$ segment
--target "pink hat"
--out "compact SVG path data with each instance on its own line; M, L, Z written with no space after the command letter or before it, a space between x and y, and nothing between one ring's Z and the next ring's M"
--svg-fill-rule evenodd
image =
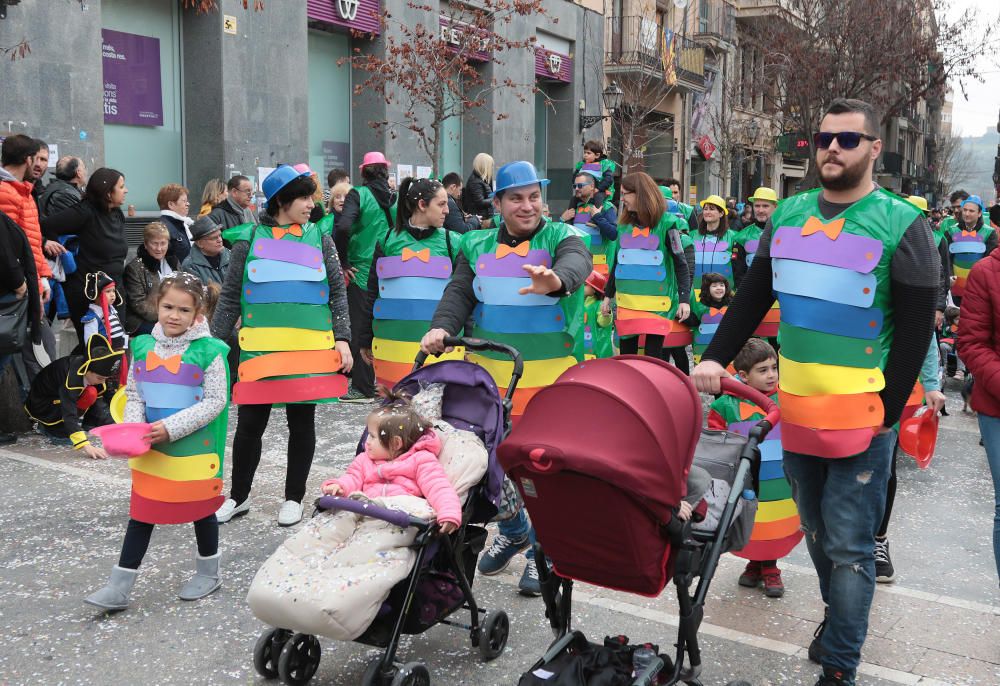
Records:
M365 166L374 165L383 165L390 166L390 162L386 158L382 152L367 152L364 156L362 163L359 167L359 170L363 170Z
M304 163L294 164L292 168L301 173L311 175L314 173L311 169L308 164Z

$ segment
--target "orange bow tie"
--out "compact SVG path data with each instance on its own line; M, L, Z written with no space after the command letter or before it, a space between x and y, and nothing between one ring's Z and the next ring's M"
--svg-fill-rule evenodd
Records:
M409 260L415 258L425 263L429 263L430 253L430 249L427 248L417 251L404 247L403 249L401 258L404 262Z
M154 352L150 351L146 357L146 366L147 372L151 372L161 367L173 374L179 374L182 362L182 357L178 354L165 359L161 358Z
M829 223L824 223L816 217L809 217L801 231L803 237L822 232L831 240L836 240L840 234L845 224L845 219L841 218Z
M961 236L963 237L972 236L976 236L978 232L974 231L970 231L962 230L961 232Z
M720 308L716 308L710 307L709 310L710 315L713 316L721 314L725 314L727 307Z
M751 419L762 414L760 409L755 405L744 402L739 403L739 412L741 421Z
M294 224L286 228L278 227L272 227L272 234L275 239L280 240L286 235L290 234L297 237L302 237L303 233L302 226L298 224Z
M643 229L637 228L633 228L632 233L632 237L637 237L639 236L648 237L650 233L650 229L648 227Z
M496 253L496 259L502 259L511 254L515 254L522 257L527 257L530 247L530 242L526 241L515 247L511 247L503 244L498 245Z

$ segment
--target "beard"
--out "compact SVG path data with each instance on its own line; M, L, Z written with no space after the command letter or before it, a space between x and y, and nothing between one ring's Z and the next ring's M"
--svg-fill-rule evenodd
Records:
M852 189L860 186L869 175L868 170L869 158L863 157L855 163L851 165L843 165L839 175L831 176L824 175L822 165L819 170L819 179L823 188L834 191L842 191Z

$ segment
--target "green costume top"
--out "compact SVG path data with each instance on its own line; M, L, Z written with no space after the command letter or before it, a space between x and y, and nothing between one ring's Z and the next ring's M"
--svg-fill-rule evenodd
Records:
M375 372L379 382L391 388L411 371L423 335L429 330L434 311L449 281L462 241L462 236L438 227L423 239L416 239L410 231L390 230L379 239L380 256L375 265L379 294L372 307L374 338L372 342ZM462 359L462 351L431 359Z
M953 296L960 298L963 294L968 275L975 263L986 256L987 244L995 231L984 218L982 226L978 230L968 231L956 224L945 232L945 236L949 243L949 251L951 255L953 273L956 279L951 288Z
M518 349L525 360L524 373L515 395L514 414L519 414L527 400L537 389L551 384L563 371L584 359L583 314L584 288L564 297L535 294L521 295L518 289L530 286L531 280L523 268L524 264L552 266L557 246L565 239L578 235L577 231L564 223L546 219L544 225L531 239L513 247L498 243L499 230L469 232L463 238L462 251L475 273L473 288L479 304L475 306L473 336L504 342ZM512 365L503 355L485 352L469 355L470 359L487 369L502 389L508 384Z
M193 522L213 514L224 503L222 475L228 422L228 406L206 426L178 440L155 444L149 452L129 460L132 476L130 518L152 524L173 524ZM204 394L203 383L207 370L214 360L221 357L228 381L228 368L224 362L230 348L223 342L210 336L191 341L181 355L163 360L153 353L156 342L152 335L142 335L132 340L132 371L136 386L145 404L145 420L151 423L166 418L200 402Z
M594 269L602 274L607 275L609 271L607 256L610 244L602 235L598 227L591 225L593 217L609 211L614 212L614 207L611 202L605 201L600 207L592 202L576 206L573 225L587 236L585 240L593 257Z
M602 157L597 163L586 163L580 160L574 168L574 179L579 172L590 164L599 165L602 178L609 170L612 178L617 170L617 165L611 160L606 157ZM606 198L614 198L615 188L613 183L604 191ZM597 178L598 182L602 179Z
M324 230L314 223L281 227L242 225L226 232L227 239L233 242L244 240L250 243L244 269L241 297L242 327L238 335L241 348L239 378L233 390L233 402L237 404L263 404L331 402L346 392L347 378L337 372L341 369L340 355L334 349L333 319L329 303L330 292L322 245Z
M365 288L367 284L376 241L386 233L390 227L386 214L369 188L363 186L356 189L359 195L360 207L358 217L352 226L348 246L348 263L351 268L357 270L354 282ZM396 205L394 204L388 211L394 225L396 216Z
M884 417L880 391L885 387L883 372L894 333L890 286L890 263L904 232L921 212L910 203L880 189L864 197L831 220L822 220L818 202L819 188L783 201L772 217L773 232L770 245L773 273L773 286L781 305L781 323L779 331L781 375L780 388L784 416L782 438L785 450L822 457L850 457L866 450Z
M614 330L612 326L614 320L610 314L606 315L600 313L603 298L596 296L592 297L585 297L584 306L584 351L586 359L595 358L609 358L615 355L613 340Z
M735 286L733 277L732 258L737 233L728 228L725 232L714 234L704 234L697 232L692 234L695 251L695 272L693 284L696 291L700 291L703 274L713 272L722 274L729 282L731 286Z

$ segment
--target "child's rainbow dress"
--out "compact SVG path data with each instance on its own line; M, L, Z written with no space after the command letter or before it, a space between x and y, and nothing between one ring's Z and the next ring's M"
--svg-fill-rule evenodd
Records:
M817 189L783 201L771 219L775 228L770 245L773 287L782 306L779 397L783 415L782 444L787 451L828 458L850 457L867 450L885 415L879 392L885 387L883 370L893 338L889 263L907 227L918 217L919 209L883 189L871 193L831 220L820 220Z
M336 350L329 302L330 292L322 245L323 229L312 223L285 227L241 225L224 232L230 242L245 240L250 243L244 271L241 299L242 321L239 337L241 350L238 380L233 390L233 403L238 404L316 403L333 401L347 391L347 378L340 373L342 359Z
M213 514L224 502L222 478L228 419L228 405L210 424L181 439L157 444L147 453L129 460L132 476L130 518L150 524L176 524L193 522ZM225 362L229 347L217 339L207 337L193 340L183 354L162 359L154 352L155 338L143 334L132 341L132 369L136 386L145 404L146 422L160 421L202 401L205 371L220 356L229 376Z
M749 543L740 551L733 552L737 556L754 561L765 561L778 560L789 554L803 538L798 513L792 497L791 488L783 473L781 437L782 423L779 422L760 445L761 461L759 480L759 505ZM750 430L765 416L756 405L730 396L722 396L712 403L711 411L719 415L726 424L728 431L747 437Z
M717 272L729 281L730 287L734 287L734 278L732 264L732 254L735 246L736 232L728 230L721 234L717 235L695 232L691 234L694 241L695 257L695 271L693 283L694 293L691 298L696 299L696 294L700 292L702 277L705 273Z
M439 228L427 238L419 241L407 231L391 231L380 240L383 256L379 258L375 266L379 287L379 297L374 303L372 315L374 338L372 344L375 374L378 382L390 388L411 372L423 336L429 329L434 312L452 273L454 257L460 248L461 236ZM431 363L447 359L464 359L464 350L459 348L451 353L429 357L427 362Z
M701 321L694 335L692 349L694 359L696 363L700 362L701 357L713 338L728 308L728 305L720 308L706 306L699 300L695 300L691 305L693 314Z

